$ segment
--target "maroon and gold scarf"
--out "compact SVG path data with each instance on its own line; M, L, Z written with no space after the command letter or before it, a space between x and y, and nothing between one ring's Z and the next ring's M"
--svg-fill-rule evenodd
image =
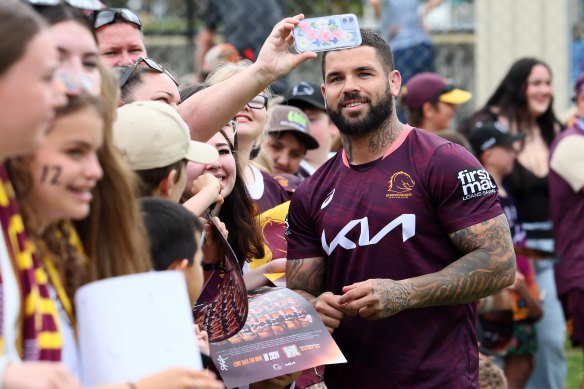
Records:
M30 361L60 361L61 356L62 338L58 328L57 310L54 302L50 297L47 284L48 278L46 273L41 266L35 246L27 237L24 228L24 224L18 208L13 187L10 182L4 166L0 164L0 223L12 265L15 271L20 290L21 310L17 331L17 348L22 359ZM0 303L0 319L3 319L2 303ZM0 344L3 345L4 338L0 335ZM2 290L2 280L0 276L0 290Z

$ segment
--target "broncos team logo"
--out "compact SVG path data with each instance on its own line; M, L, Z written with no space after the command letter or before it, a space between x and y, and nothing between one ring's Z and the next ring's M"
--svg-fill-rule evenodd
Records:
M414 182L409 174L402 171L393 174L388 182L389 186L387 191L394 193L406 193L412 191L413 187L415 186L415 182Z
M388 182L389 185L387 191L386 198L408 198L412 196L412 192L415 185L415 183L409 174L403 171L400 171L393 174L390 178Z
M286 257L287 249L287 244L285 236L287 225L287 217L290 201L287 201L257 216L257 219L261 229L264 240L264 246L265 256L262 258L256 258L252 259L250 266L252 270L275 259Z

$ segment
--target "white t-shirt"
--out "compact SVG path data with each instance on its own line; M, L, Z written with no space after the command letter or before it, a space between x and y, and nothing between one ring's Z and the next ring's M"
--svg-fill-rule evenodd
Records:
M55 302L58 313L58 327L60 331L62 339L61 362L66 366L70 373L78 379L81 379L78 347L77 342L72 324L61 302L53 285L49 283L48 286L51 299Z
M254 183L246 183L247 189L250 195L253 200L258 200L262 197L264 190L264 180L260 170L253 166L254 165L249 165L254 177Z
M2 288L0 295L2 307L2 335L4 343L4 347L3 354L0 358L0 388L2 388L4 369L8 363L21 361L16 346L18 320L20 311L20 294L15 273L12 267L6 242L4 238L4 234L0 231L0 273L2 276Z

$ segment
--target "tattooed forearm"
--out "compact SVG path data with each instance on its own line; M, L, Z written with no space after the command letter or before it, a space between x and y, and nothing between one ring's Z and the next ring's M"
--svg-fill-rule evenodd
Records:
M302 291L314 297L319 296L323 291L325 272L326 268L324 258L320 257L312 258L292 260L288 260L286 264L286 277L287 287L293 290Z
M410 301L410 308L464 303L477 300L481 298L492 294L512 284L515 277L515 256L509 228L505 216L501 215L494 218L451 234L450 238L459 249L467 254L441 271L436 273L408 280Z

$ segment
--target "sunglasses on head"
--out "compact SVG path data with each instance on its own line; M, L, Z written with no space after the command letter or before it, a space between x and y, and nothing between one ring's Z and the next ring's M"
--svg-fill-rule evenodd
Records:
M54 6L64 3L76 8L79 8L85 10L98 10L104 8L104 5L98 0L25 0L29 3L34 6Z
M101 27L114 23L119 20L125 21L134 24L141 30L142 26L142 22L138 16L127 8L105 8L107 9L96 10L90 17L90 21L95 30ZM76 1L84 1L82 0L73 0Z
M169 76L176 86L179 86L179 82L161 65L156 61L151 58L147 57L140 57L133 65L124 67L120 75L119 82L120 89L124 87L132 75L141 64L143 63L151 69L157 72L167 74L165 75Z

